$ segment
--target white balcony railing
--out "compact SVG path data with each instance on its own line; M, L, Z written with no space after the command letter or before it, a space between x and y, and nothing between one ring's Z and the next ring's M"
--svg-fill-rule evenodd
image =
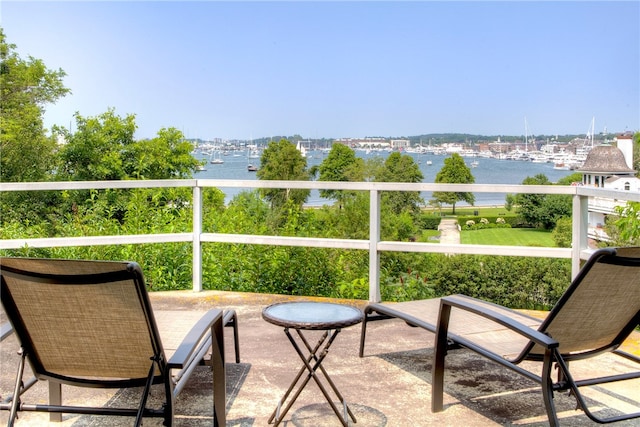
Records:
M365 182L278 181L197 179L182 180L50 182L26 183L0 183L0 192L70 190L188 187L193 191L193 230L186 233L46 238L0 240L0 249L18 249L26 246L35 248L179 242L193 242L193 291L202 291L202 260L201 243L208 242L267 245L292 246L365 250L369 252L369 301L380 301L380 276L379 253L386 251L429 253L443 253L564 258L572 258L572 277L576 275L580 267L580 260L588 257L590 253L588 246L588 197L606 198L615 200L640 202L640 193L604 190L595 188L572 186L535 186L479 184L391 183ZM385 191L417 191L421 192L446 191L482 193L501 193L560 194L573 196L572 248L562 248L424 243L413 242L380 241L380 193ZM323 189L366 191L370 193L369 239L365 240L210 233L202 232L202 189L207 187L252 189L256 188Z

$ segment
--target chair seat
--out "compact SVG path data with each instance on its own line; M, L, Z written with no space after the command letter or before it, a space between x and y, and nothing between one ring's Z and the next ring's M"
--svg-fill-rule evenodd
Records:
M528 340L510 329L483 317L467 311L452 309L449 331L451 335L463 337L495 353L509 359L516 357L528 342ZM435 332L440 308L440 297L428 300L411 301L396 303L379 303L370 305L374 311L384 314L391 314L406 321L407 323ZM542 320L517 311L474 299L474 303L537 330ZM458 298L467 298L462 295Z

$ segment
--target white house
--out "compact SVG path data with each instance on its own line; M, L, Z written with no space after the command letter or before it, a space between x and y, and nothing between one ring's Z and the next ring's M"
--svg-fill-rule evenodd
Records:
M621 135L616 138L617 142L617 147L609 145L601 145L593 148L588 155L584 165L577 171L583 173L581 185L614 190L640 192L640 179L635 176L636 172L633 168L633 139L631 135ZM602 229L607 215L613 214L616 206L621 206L625 204L610 199L591 197L589 201L589 236L598 240L605 240L609 238Z

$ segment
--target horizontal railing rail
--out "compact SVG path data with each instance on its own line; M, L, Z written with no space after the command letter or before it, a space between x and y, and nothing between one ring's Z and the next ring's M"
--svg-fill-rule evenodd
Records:
M380 273L379 254L386 251L426 253L469 254L532 257L570 258L572 262L572 276L576 275L580 267L580 261L590 254L588 243L588 197L605 198L620 201L640 202L640 193L609 190L578 186L467 184L299 181L230 180L226 179L187 179L180 180L37 182L33 183L0 183L0 192L29 191L52 191L147 188L191 188L193 195L193 227L191 232L133 235L6 239L0 240L0 249L18 249L26 246L36 248L157 243L191 242L193 247L193 291L202 291L202 244L206 242L347 249L352 249L369 251L369 300L380 301ZM566 248L420 243L414 242L380 241L380 194L386 191L444 192L555 194L572 196L573 202L572 229L572 248ZM310 237L290 237L267 235L208 233L202 231L202 189L211 187L251 189L255 188L369 191L369 239L365 240Z

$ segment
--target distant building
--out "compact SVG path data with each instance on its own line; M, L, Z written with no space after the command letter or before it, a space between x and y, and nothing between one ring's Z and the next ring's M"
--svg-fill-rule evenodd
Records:
M390 147L394 150L402 151L410 147L410 140L406 139L394 139L390 141Z
M577 171L583 174L581 185L606 189L623 191L640 192L640 179L635 176L636 172L633 168L633 140L631 135L622 135L617 137L617 147L609 145L602 145L594 147L589 153L583 166ZM592 196L589 200L589 237L599 240L607 240L608 237L602 228L608 215L615 214L615 206L624 206L624 203L609 199Z

